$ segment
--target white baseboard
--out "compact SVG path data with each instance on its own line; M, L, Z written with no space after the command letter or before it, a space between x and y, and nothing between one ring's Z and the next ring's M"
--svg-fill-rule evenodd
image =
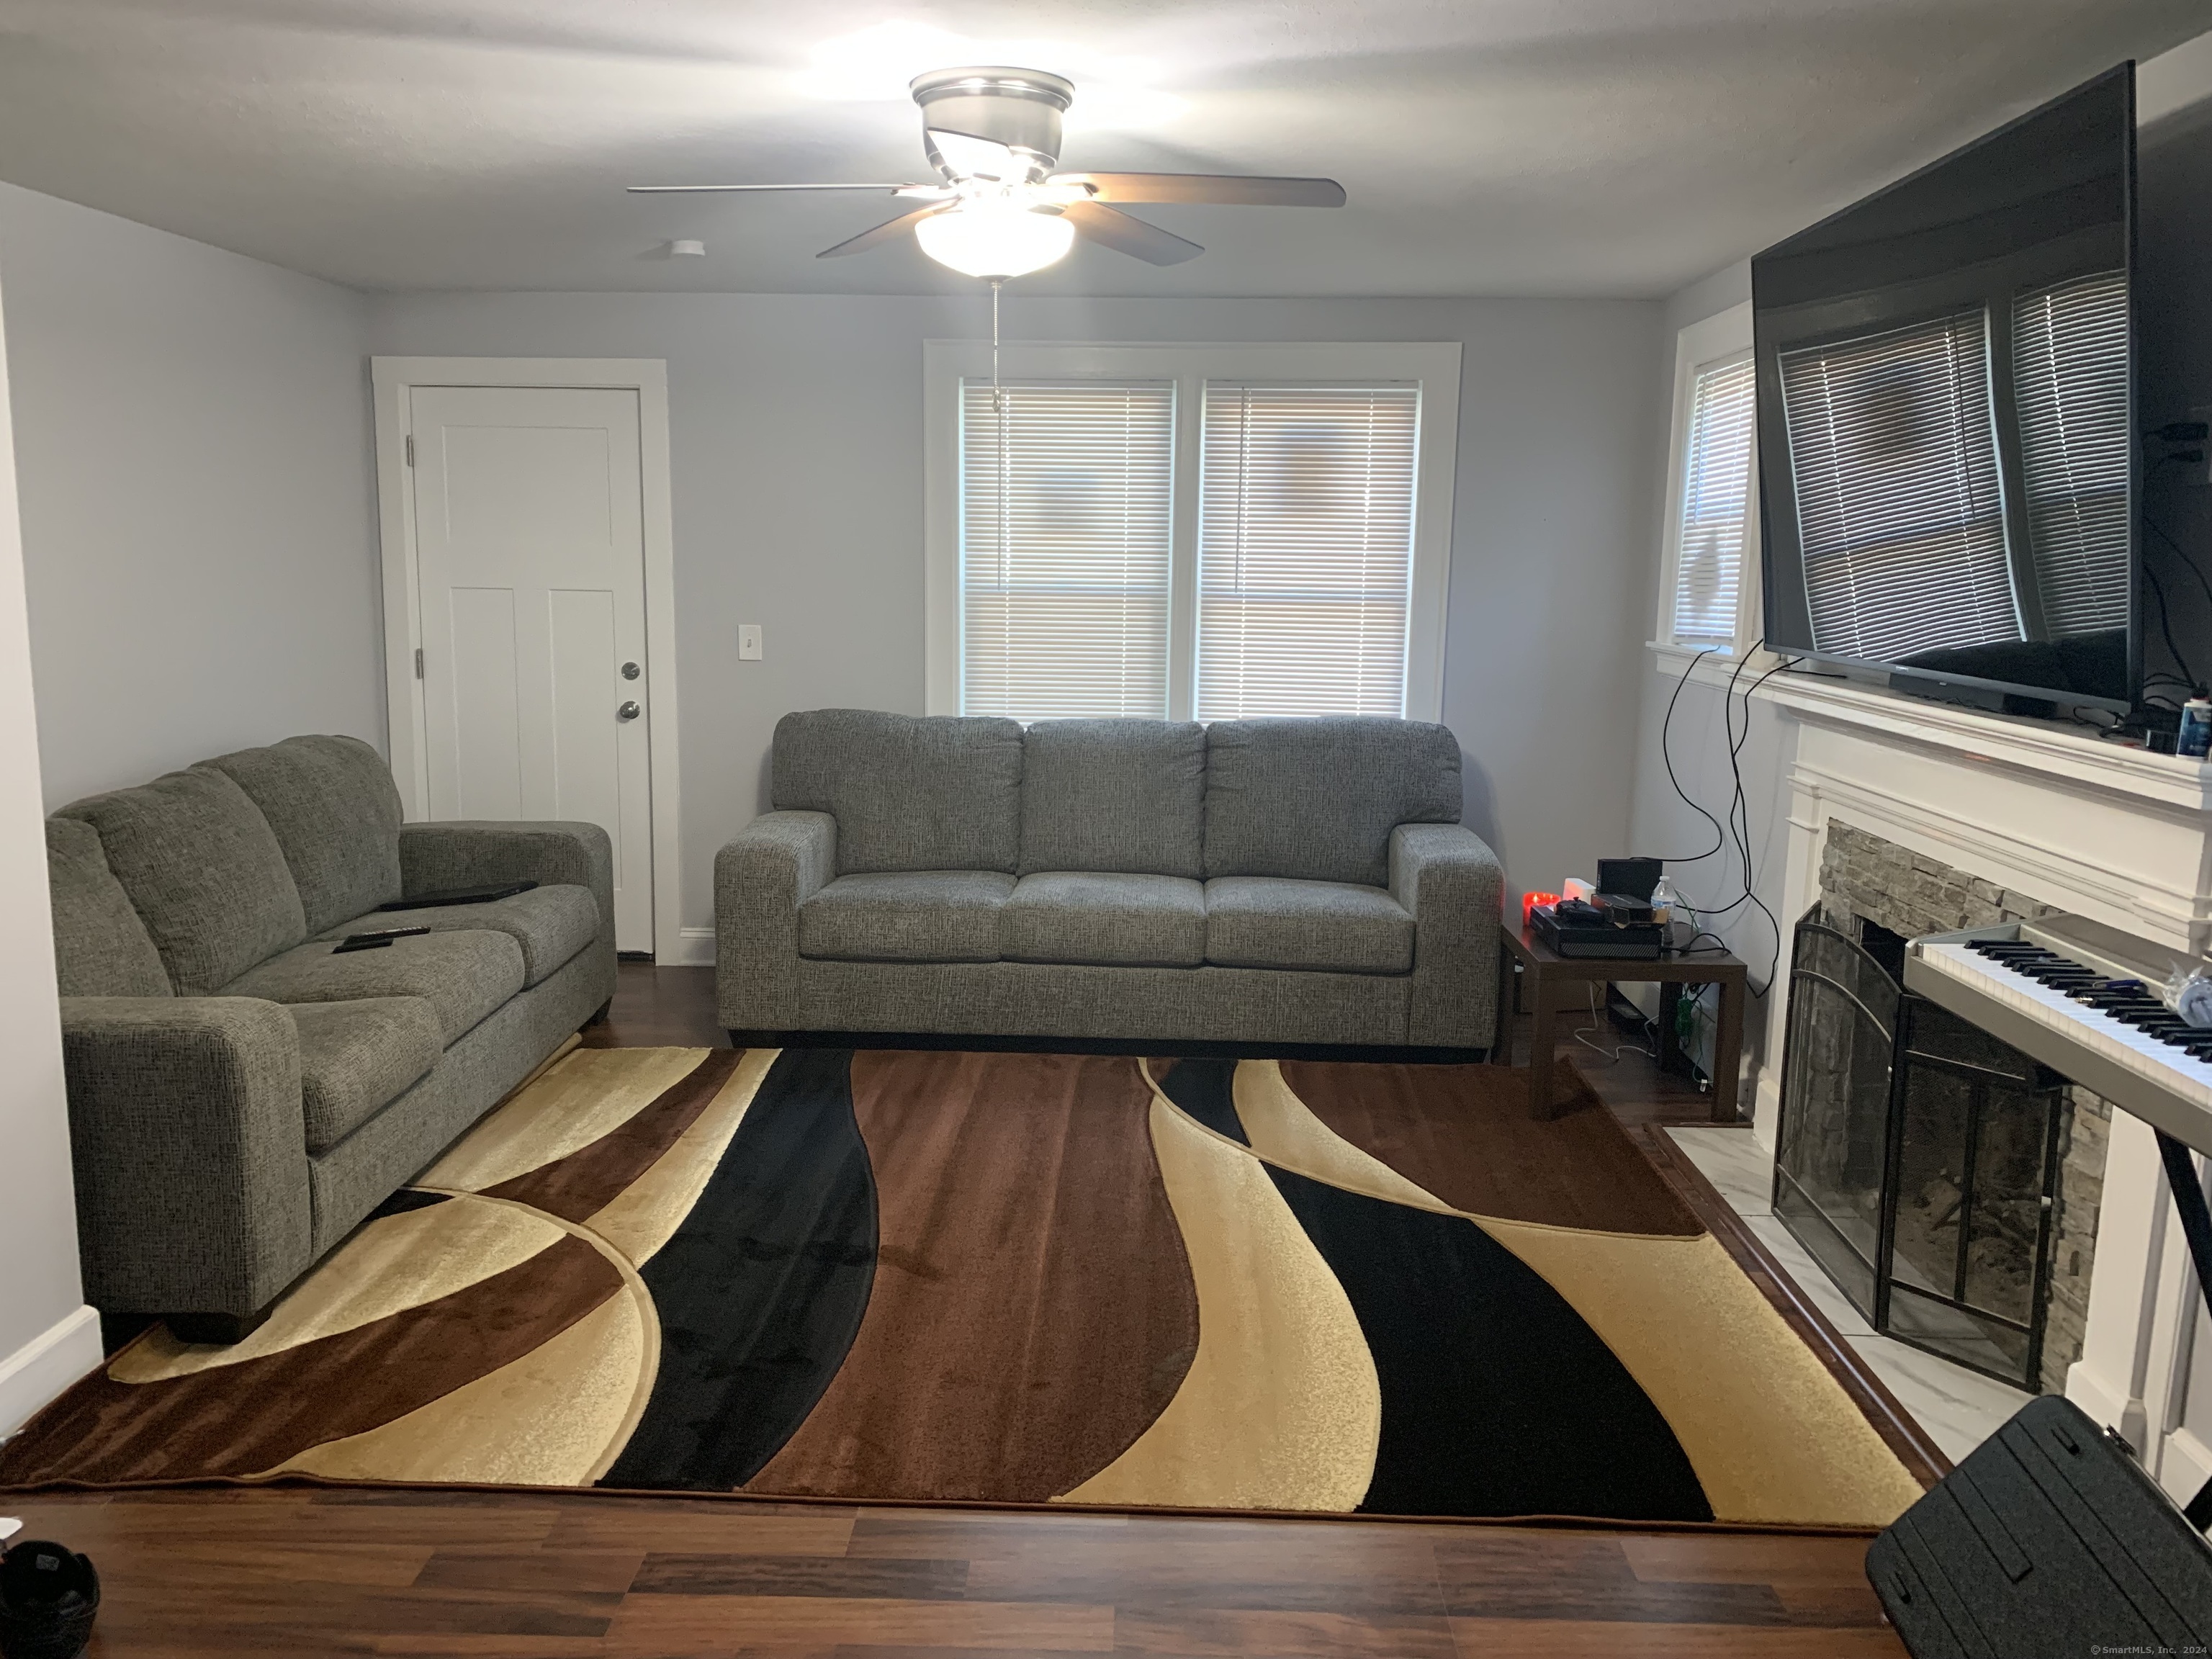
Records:
M98 1314L90 1305L83 1305L0 1361L0 1437L13 1433L37 1412L78 1379L100 1365L104 1358Z
M1780 1086L1776 1067L1755 1066L1751 1069L1747 1092L1753 1104L1753 1123L1755 1137L1764 1150L1771 1154L1774 1150L1780 1111Z
M2145 1451L2143 1410L2140 1401L2131 1401L2124 1388L2116 1388L2087 1362L2076 1360L2067 1369L2064 1395L2094 1420L2115 1431L2136 1447L2140 1455Z
M2176 1430L2166 1437L2157 1472L2160 1485L2179 1504L2188 1504L2212 1478L2212 1449L2186 1427Z
M714 966L715 960L716 934L712 927L687 927L679 930L677 945L672 951L661 954L657 959L659 966Z

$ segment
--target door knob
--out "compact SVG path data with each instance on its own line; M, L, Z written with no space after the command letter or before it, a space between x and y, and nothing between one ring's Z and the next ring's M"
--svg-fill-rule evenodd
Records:
M635 661L626 661L621 665L620 672L623 678L629 681L634 681L640 678L641 671L640 665Z
M641 706L635 701L628 701L620 705L617 712L618 720L628 721L638 718L641 712Z

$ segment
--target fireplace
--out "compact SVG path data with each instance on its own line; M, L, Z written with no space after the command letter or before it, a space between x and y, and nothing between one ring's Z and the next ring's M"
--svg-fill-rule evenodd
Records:
M2064 912L2111 926L2186 961L2212 951L2212 768L2112 745L2087 733L1921 703L1842 680L1781 673L1755 695L1771 708L1788 793L1770 830L1784 836L1771 907L1785 921L1810 910L1854 943L1869 921L1905 938ZM2191 1353L2202 1354L2198 1295L2172 1229L2158 1225L2170 1206L2157 1146L2148 1127L2076 1083L2063 1089L2039 1391L2061 1392L2126 1439L2170 1490L2189 1493L2212 1476L2212 1424L2190 1378ZM1765 1146L1778 1145L1790 999L1787 962L1767 1005L1756 1079L1756 1133Z
M1796 928L1773 1200L1775 1212L1877 1330L2034 1392L2044 1375L2066 1083L2056 1074L1900 985L1903 939L1861 918L1856 938L1814 909Z
M2034 919L2048 908L1841 821L1832 819L1819 868L1818 900L1796 929L1786 1008L1774 1209L1875 1328L2035 1391L2062 1391L2068 1365L2081 1354L2101 1194L2109 1106L1961 1021L1901 991L1905 939L1917 934Z

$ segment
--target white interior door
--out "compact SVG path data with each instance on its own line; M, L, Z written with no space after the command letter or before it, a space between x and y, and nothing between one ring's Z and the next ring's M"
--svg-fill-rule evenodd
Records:
M638 392L629 389L415 386L409 396L429 817L599 823L613 840L617 943L621 951L654 949L645 591Z

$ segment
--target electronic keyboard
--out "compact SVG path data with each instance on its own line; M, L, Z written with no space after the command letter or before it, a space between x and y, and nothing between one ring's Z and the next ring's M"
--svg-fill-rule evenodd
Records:
M2033 921L1927 936L1911 940L1906 953L1905 988L1940 1005L2061 1074L2202 1152L2212 1153L2212 1029L2191 1028L2166 1007L2159 994L2181 954L2083 918L2059 915Z

